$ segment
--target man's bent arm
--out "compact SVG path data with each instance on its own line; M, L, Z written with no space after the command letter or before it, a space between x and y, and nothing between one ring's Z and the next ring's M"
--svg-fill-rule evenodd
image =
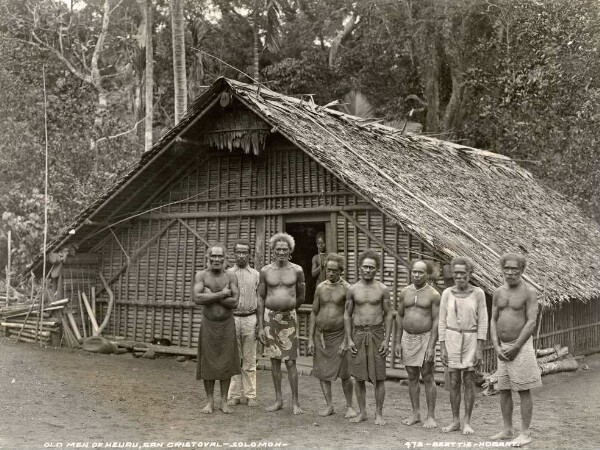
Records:
M221 305L229 309L236 309L239 303L239 290L237 276L231 272L226 272L229 279L229 287L231 291L231 296L225 298L220 301Z
M320 291L321 291L319 287L316 288L315 294L312 308L309 321L309 328L308 339L310 343L314 338L314 334L316 326L316 318L319 312L320 308Z
M313 278L315 278L319 276L321 270L320 259L319 255L314 255L312 261L311 274Z
M304 303L305 297L305 279L303 271L301 267L297 271L296 294L296 310Z
M193 298L195 303L201 305L205 305L214 303L219 301L225 298L225 294L221 292L213 293L211 292L207 293L203 292L205 288L204 277L203 272L198 272L195 277L193 289Z
M535 329L537 315L538 309L537 299L536 297L537 293L531 288L527 287L528 293L526 304L526 308L525 312L527 320L514 344L520 349L533 333Z

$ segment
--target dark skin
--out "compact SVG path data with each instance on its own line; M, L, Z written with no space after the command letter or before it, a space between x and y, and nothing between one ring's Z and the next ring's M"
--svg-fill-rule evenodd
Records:
M388 354L388 343L391 330L393 317L389 302L389 289L382 283L374 279L379 268L375 259L365 258L361 263L360 270L361 279L347 290L344 321L349 351L354 355L358 354L358 350L352 338L353 325L375 325L385 322L384 338L377 352L384 357ZM356 380L355 386L360 411L356 417L350 419L351 422L356 423L367 420L366 405L366 392L365 381ZM386 422L383 418L382 411L385 395L385 385L383 380L377 380L375 385L376 407L376 415L375 424L385 426Z
M435 347L438 337L438 321L440 301L440 295L434 288L424 289L429 281L429 275L427 265L423 262L418 261L412 266L411 275L414 287L419 292L406 288L400 292L396 320L396 356L401 358L401 342L404 329L410 334L419 334L430 332L430 338L428 347L426 351L424 363L419 367L405 366L409 377L409 392L413 409L413 416L402 421L406 425L412 425L421 422L420 409L420 390L419 377L422 376L425 387L428 407L428 415L423 425L424 428L435 428L437 424L435 418L436 391L434 379L435 355Z
M203 306L203 314L208 320L221 321L231 318L233 310L238 306L239 293L237 279L235 275L224 270L225 250L220 247L211 247L209 251L210 268L197 273L194 278L193 297L195 303ZM208 402L202 412L210 415L214 409L214 380L204 380L204 385L207 395ZM220 408L223 413L232 413L231 409L227 404L227 395L231 378L220 380L221 396L221 404Z
M344 329L344 310L346 298L346 292L349 286L345 281L340 282L342 269L337 261L329 260L326 264L326 271L327 279L333 284L321 283L316 290L309 325L308 355L313 355L315 351L314 338L316 326L325 331L336 331ZM317 412L321 416L327 416L335 413L332 400L331 381L325 380L319 380L327 403L326 408ZM342 384L347 404L346 418L356 417L356 413L352 406L352 395L353 389L351 379L342 379ZM346 343L344 339L338 350L339 355L346 353Z
M536 322L538 308L536 291L522 282L523 269L517 260L507 258L502 267L505 284L494 291L492 302L492 316L490 324L491 339L499 359L503 361L513 361L520 351L525 342L530 338L534 331ZM521 403L522 428L520 434L512 441L519 446L525 445L531 441L529 429L533 412L533 405L530 390L519 391ZM512 392L508 390L500 390L500 397L504 428L501 432L491 438L496 439L509 439L513 437L512 415L513 407ZM507 348L503 349L500 344L513 342Z
M264 346L266 342L264 326L264 315L265 307L277 311L289 311L299 308L304 301L305 295L305 278L301 267L290 262L291 247L284 239L276 242L273 249L275 256L275 261L261 269L258 290L258 338ZM276 399L274 404L264 409L268 412L273 412L283 408L283 401L281 387L281 359L271 358L271 371L276 395ZM288 373L288 378L292 394L292 411L294 415L302 414L298 398L298 374L295 360L286 360L285 362Z

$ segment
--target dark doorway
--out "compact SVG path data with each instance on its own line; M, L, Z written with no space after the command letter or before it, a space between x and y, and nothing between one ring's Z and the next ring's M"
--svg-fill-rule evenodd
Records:
M301 266L304 272L306 288L305 303L312 304L313 300L314 292L316 288L316 280L311 276L312 257L317 254L316 240L316 236L318 232L326 233L326 222L300 222L298 223L286 223L285 227L285 231L294 237L295 241L295 249L292 255L292 262Z

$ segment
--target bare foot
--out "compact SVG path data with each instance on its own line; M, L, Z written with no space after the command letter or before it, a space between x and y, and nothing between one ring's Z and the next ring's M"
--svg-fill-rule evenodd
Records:
M437 423L434 417L428 417L423 424L423 428L430 429L436 428L437 427Z
M417 423L421 422L420 414L413 414L412 416L403 420L402 421L403 424L409 426L413 425Z
M474 434L474 430L473 429L470 425L471 424L465 423L463 427L463 431L462 433L463 435L467 435Z
M347 418L353 418L357 416L357 414L355 410L351 407L348 407L346 413L344 417Z
M267 412L274 412L279 410L283 408L283 402L281 401L276 401L273 405L266 407L265 410Z
M376 415L375 422L376 425L385 426L387 422L384 419L382 415Z
M460 430L460 423L456 422L455 422L450 425L442 428L442 432L452 432Z
M213 412L214 405L212 401L209 401L205 407L201 410L202 413L207 414L212 414Z
M318 411L318 415L323 417L328 416L334 414L334 409L333 405L329 406L328 406L324 409Z
M352 423L359 423L367 420L367 414L365 413L359 413L358 415L352 418L350 418L349 422Z
M247 406L250 407L255 407L259 405L256 399L248 399Z
M514 447L522 447L532 442L531 436L520 433L516 438L509 442Z
M514 437L513 430L509 430L511 431L503 431L494 435L489 438L492 440L504 440L511 439Z
M303 414L303 410L301 409L299 405L293 405L292 407L292 411L294 415L298 415Z
M222 402L220 407L219 409L225 414L231 414L233 410L232 409L227 403L228 402Z

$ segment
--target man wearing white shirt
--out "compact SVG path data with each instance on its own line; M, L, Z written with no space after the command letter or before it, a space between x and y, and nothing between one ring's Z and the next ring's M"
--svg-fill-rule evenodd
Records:
M239 305L233 312L236 329L237 342L240 356L242 360L241 369L241 375L237 375L232 378L228 396L228 405L232 406L241 403L253 407L258 405L256 398L256 341L257 307L258 302L257 291L259 280L259 272L248 265L250 250L250 243L245 240L239 240L234 247L236 264L227 271L236 275L239 287Z

